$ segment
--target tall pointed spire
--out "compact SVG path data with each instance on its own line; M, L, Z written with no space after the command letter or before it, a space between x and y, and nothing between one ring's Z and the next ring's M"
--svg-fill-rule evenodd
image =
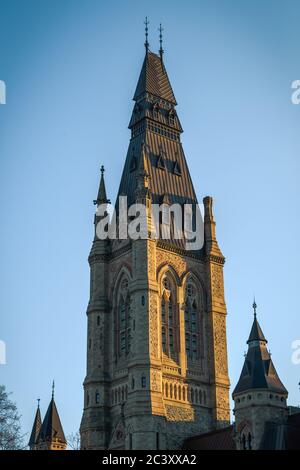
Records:
M177 104L166 70L159 56L150 51L146 54L134 95L134 100L137 101L146 93L153 95L157 99L161 99L166 101L173 105Z
M104 178L104 174L105 170L103 164L100 169L101 175L100 182L97 199L93 201L95 205L106 204L110 202L109 199L107 199L106 191Z
M41 427L42 422L41 417L40 409L39 405L40 399L38 399L38 404L32 429L28 445L30 449L30 450L34 450L37 443L38 437Z
M55 385L53 380L52 389L52 393L51 400L49 404L48 408L40 429L37 440L37 445L40 450L46 449L51 450L61 450L66 449L67 443L62 426L55 402L54 397L54 387Z

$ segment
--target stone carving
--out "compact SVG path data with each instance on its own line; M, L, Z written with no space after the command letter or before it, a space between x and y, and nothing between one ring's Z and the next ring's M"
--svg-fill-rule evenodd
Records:
M156 294L149 292L149 301L150 305L149 310L149 333L150 351L150 355L153 357L157 358L158 356L158 329L157 312L158 314Z
M192 408L187 408L176 406L169 405L165 405L166 415L167 420L170 421L193 421L194 419L194 412Z
M228 371L227 360L227 355L226 332L226 318L224 314L218 314L214 313L214 342L215 350L216 372L216 376L227 376Z
M229 396L229 392L228 388L222 387L217 387L216 393L217 415L217 420L220 421L228 422L230 421L230 417Z
M222 267L214 264L212 264L211 268L211 272L212 292L213 296L220 298L223 298L224 293L223 280L223 276Z
M152 372L151 383L151 389L154 391L160 391L159 380L160 379L159 374L157 370L153 370Z
M165 264L166 263L173 267L173 268L177 273L180 277L186 270L187 266L185 260L181 257L176 255L169 252L164 251L160 250L156 250L156 254L157 266L159 266L164 263Z

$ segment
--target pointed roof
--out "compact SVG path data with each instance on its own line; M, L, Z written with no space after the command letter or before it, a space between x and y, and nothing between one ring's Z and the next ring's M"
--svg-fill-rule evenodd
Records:
M50 441L53 439L59 439L61 442L66 443L66 439L63 430L60 419L54 399L54 396L52 396L51 400L44 419L42 424L38 438L38 441Z
M34 421L32 430L29 441L28 446L31 447L35 445L37 441L38 437L41 427L42 422L41 417L40 409L38 403L38 405Z
M151 194L152 203L160 204L165 192L169 195L170 203L185 204L183 203L197 204L197 199L188 167L180 137L182 130L178 117L174 109L176 102L167 74L165 67L160 57L153 53L147 51L134 96L135 101L140 95L142 99L134 107L129 126L132 132L118 192L116 207L118 213L118 197L126 194L128 207L136 202L137 175L139 171L141 157L146 151L149 177L149 190ZM153 95L161 101L157 115L153 112L154 102ZM170 124L168 115L172 110L176 116L176 121ZM182 240L173 240L172 244L179 245L183 249L186 243Z
M255 315L251 330L247 343L248 344L253 341L264 341L266 344L267 342L267 341L264 335L257 319L256 315Z
M238 382L232 394L234 398L237 393L241 393L255 389L266 389L273 392L286 394L288 393L281 381L277 373L269 352L266 347L267 341L257 320L256 315L256 304L255 307L254 319L249 338L247 342L248 344L248 349L241 374Z
M97 205L109 203L109 201L107 198L105 185L104 176L104 172L105 170L103 165L102 165L100 170L101 172L100 184L99 186L98 195L96 200L94 200L94 204L98 204Z
M175 105L177 104L165 67L161 58L152 52L148 51L147 50L144 61L137 85L133 99L137 101L139 97L145 93L149 93L157 97L165 100Z

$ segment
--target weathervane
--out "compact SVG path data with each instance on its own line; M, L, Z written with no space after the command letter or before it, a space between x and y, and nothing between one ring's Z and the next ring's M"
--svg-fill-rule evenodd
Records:
M148 35L148 28L149 22L147 16L146 17L144 22L145 26L145 45L144 43L146 50L147 53L149 48Z
M159 33L159 37L160 47L159 51L161 59L162 59L164 51L162 47L162 44L163 40L162 35L163 29L161 23L160 24L160 25L158 29Z
M254 296L254 301L252 306L254 311L254 316L256 319L256 311L257 305L255 301L255 297Z

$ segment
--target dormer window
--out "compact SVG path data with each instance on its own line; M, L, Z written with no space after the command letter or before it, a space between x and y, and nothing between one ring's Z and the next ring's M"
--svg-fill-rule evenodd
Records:
M163 158L161 154L158 157L157 163L157 167L163 170L165 169L165 163Z
M156 104L154 104L153 109L153 118L157 120L159 119L159 106L156 102Z
M173 170L174 174L178 175L176 176L181 176L181 168L178 162L179 161L175 161Z
M169 125L173 127L175 126L175 115L173 110L172 109L169 113L168 117L169 121Z

